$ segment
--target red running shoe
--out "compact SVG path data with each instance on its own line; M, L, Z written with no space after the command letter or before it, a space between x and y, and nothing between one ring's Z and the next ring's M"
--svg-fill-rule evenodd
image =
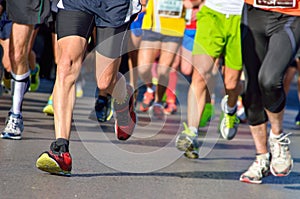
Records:
M133 88L129 85L127 85L127 96L126 100L122 103L117 103L115 99L114 101L115 119L115 133L118 139L121 140L126 140L130 138L132 134L135 127L137 121L137 117L135 111L134 105L134 101L133 92L134 94Z
M164 109L164 113L167 115L175 114L177 112L177 108L176 101L174 100L170 101L167 101L166 105Z
M144 94L143 99L143 100L140 104L140 111L144 112L148 111L151 105L153 104L154 100L154 92L152 93L146 91Z
M61 154L55 154L51 151L47 151L49 152L45 152L40 155L36 162L36 167L41 170L49 173L54 174L61 175L70 176L72 167L72 160L71 156L69 152L59 153Z

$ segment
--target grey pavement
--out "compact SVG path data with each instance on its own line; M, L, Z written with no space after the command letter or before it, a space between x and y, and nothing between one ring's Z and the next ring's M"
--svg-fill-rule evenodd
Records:
M175 136L182 130L182 121L185 121L186 109L186 98L187 86L179 83L180 108L178 114L167 117L164 121L150 121L146 113L139 113L139 122L132 138L125 142L117 141L114 134L113 125L113 120L103 124L99 124L95 121L88 118L94 103L93 95L95 87L92 77L86 79L84 98L77 99L73 117L73 125L69 148L73 158L73 166L71 178L47 174L38 170L35 166L35 162L41 152L48 150L51 143L54 139L54 132L53 117L43 115L42 110L47 101L53 82L42 79L40 89L36 92L26 93L23 108L23 115L25 128L22 141L0 140L0 199L17 198L155 198L199 198L204 199L227 198L276 199L299 198L300 192L300 129L294 125L294 118L297 113L298 103L296 93L296 86L294 81L288 96L287 109L284 120L284 129L294 133L289 137L292 141L290 146L294 160L294 167L289 176L285 177L268 176L263 180L263 184L257 185L242 183L238 180L242 172L247 169L254 159L255 151L249 129L246 124L240 124L238 135L231 141L222 140L217 132L218 116L219 111L216 103L216 116L209 126L202 129L199 139L201 146L201 158L194 160L187 159L175 148L174 141ZM5 119L11 103L11 96L6 92L0 99L0 129L4 128Z

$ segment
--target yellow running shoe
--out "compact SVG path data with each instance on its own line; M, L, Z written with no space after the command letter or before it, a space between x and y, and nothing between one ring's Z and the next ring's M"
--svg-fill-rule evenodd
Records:
M51 94L48 100L48 102L46 106L44 107L43 112L48 115L53 116L54 114L53 104L52 97L53 97L52 94Z

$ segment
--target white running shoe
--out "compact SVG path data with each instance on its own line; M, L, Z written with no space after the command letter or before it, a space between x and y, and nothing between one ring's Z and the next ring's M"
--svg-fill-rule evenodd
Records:
M262 183L262 178L268 176L270 172L270 155L268 152L267 154L263 154L259 155L256 156L256 159L248 169L247 171L243 173L240 177L240 181L243 182L249 183L258 184Z
M270 151L271 151L272 156L270 170L271 168L271 173L275 176L286 176L290 173L293 166L293 160L289 149L290 139L287 137L292 133L282 133L281 137L279 138L269 138Z
M1 138L5 139L9 139L20 140L22 135L23 129L24 131L23 119L21 115L19 114L14 114L11 112L10 111L6 122L6 126L2 133L1 134Z

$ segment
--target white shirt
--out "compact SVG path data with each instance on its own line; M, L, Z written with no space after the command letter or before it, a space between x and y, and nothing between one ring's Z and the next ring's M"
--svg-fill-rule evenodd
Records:
M244 0L206 0L205 3L205 5L211 9L212 9L223 14L230 15L241 15L244 2Z

